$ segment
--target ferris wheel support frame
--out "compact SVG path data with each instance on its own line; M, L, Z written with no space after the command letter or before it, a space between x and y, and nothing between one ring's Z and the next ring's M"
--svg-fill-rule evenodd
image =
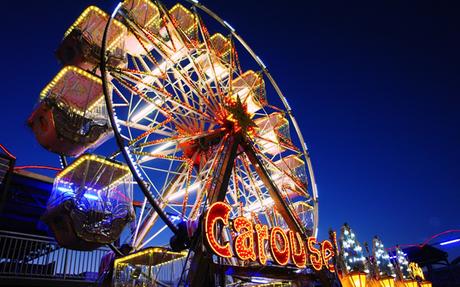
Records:
M223 166L215 178L219 179L222 178L219 185L214 189L212 194L208 199L208 203L212 204L217 201L222 201L225 197L225 188L228 184L229 179L233 166L234 159L239 145L243 151L255 167L256 172L264 183L273 199L278 210L287 223L289 227L303 235L306 236L305 231L293 215L292 212L283 199L279 189L274 185L267 172L263 164L257 156L256 152L242 135L237 134L234 139L229 153L225 157ZM203 243L201 234L197 234L199 242L194 247L195 253L191 262L187 277L187 281L190 286L209 286L216 285L212 276L215 272L216 266L211 262L212 258L202 247ZM222 286L225 284L223 276L219 271L219 279ZM220 266L221 271L223 272L223 266ZM199 228L198 233L203 232Z
M189 268L192 272L189 271L187 275L187 283L191 286L210 286L215 285L211 274L213 274L213 268L211 259L205 250L202 248L203 244L202 228L199 227L195 235L198 239L198 241L194 247L194 255ZM224 155L223 163L219 171L212 178L218 180L217 184L207 199L209 204L212 204L218 201L222 201L225 199L225 195L233 168L234 162L243 136L239 133L232 135L228 140L230 145L227 149L227 151Z

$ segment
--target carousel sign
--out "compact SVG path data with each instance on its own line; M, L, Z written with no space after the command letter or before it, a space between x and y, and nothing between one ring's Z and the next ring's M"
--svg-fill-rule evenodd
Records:
M267 261L267 255L269 252L275 263L282 266L286 265L290 262L299 268L304 268L309 264L316 270L322 270L325 266L330 272L335 272L334 266L331 261L334 256L334 248L331 242L327 240L318 243L315 237L303 238L300 233L290 230L284 230L279 227L274 227L269 229L267 225L259 224L253 224L251 220L241 216L233 219L229 219L231 206L223 202L216 202L210 206L205 215L204 222L204 229L207 246L218 256L226 258L230 258L235 256L239 259L245 261L249 260L253 261L257 260L261 265L265 265ZM220 243L217 239L216 232L216 227L219 223L223 225L223 228L229 228L237 235L232 238L233 242ZM268 251L264 249L268 241Z

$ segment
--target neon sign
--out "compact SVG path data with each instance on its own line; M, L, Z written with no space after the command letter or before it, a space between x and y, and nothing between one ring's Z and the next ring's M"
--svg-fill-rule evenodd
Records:
M280 227L274 227L269 229L267 225L259 224L255 224L245 217L238 217L233 220L229 218L231 209L231 206L223 202L216 202L210 206L205 215L204 220L204 227L206 242L209 248L215 255L226 258L235 257L243 261L257 261L262 265L266 265L269 253L275 264L283 266L288 264L289 262L299 268L304 268L309 264L316 270L320 270L326 268L331 272L335 272L334 266L331 261L334 256L334 245L329 241L317 242L316 237L303 238L300 233L290 230L284 230ZM229 228L232 234L232 244L219 242L216 232L225 228ZM268 241L268 253L265 247Z

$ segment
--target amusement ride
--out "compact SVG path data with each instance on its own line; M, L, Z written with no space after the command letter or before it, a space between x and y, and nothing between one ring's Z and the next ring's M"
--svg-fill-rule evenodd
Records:
M289 251L287 237L295 254L295 238L316 238L318 227L318 196L311 161L301 132L286 98L262 61L229 24L196 0L177 3L143 0L127 0L120 3L110 15L95 6L88 7L65 33L56 55L63 67L40 94L40 100L27 122L43 147L59 156L63 167L56 177L44 218L61 247L80 250L93 250L103 245L109 245L116 251L121 244L130 244L132 253L115 260L114 286L133 286L133 280L144 286L203 286L214 285L253 286L255 282L270 284L291 284L293 279L302 281L311 274L310 262L303 264L284 263L283 271L278 272L279 262L273 249ZM273 232L274 247L267 253L265 274L254 256L244 257L236 243L238 235L250 230L259 228L290 230L287 234ZM220 203L227 209L226 218L216 216L220 222L209 229L202 226L208 209ZM206 242L210 232L217 246L229 246L237 256L216 256ZM240 243L244 250L256 245L261 253L264 248L270 249L268 240L255 242L249 237ZM230 218L237 218L230 224L234 229L222 226ZM237 228L238 218L245 218ZM286 283L278 278L291 279Z

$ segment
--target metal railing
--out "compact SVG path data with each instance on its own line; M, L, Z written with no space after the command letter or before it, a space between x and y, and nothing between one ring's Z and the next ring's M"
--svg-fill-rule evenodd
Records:
M52 239L54 238L6 231L0 231L0 281L2 277L20 277L65 280L73 280L96 281L98 274L98 270L101 259L110 249L106 248L102 248L92 251L79 251L62 248Z

